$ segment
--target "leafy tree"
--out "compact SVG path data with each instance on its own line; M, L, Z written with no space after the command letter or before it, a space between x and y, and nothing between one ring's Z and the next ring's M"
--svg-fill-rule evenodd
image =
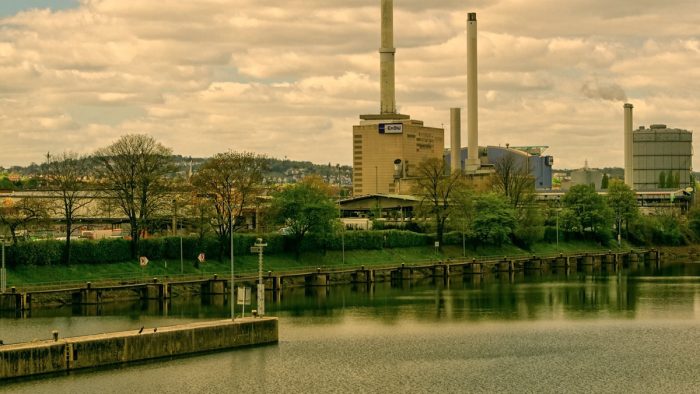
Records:
M244 208L253 201L260 191L267 160L264 156L246 152L241 153L229 151L224 153L219 153L204 162L197 173L193 176L192 183L199 195L209 197L214 214L212 218L214 229L221 241L220 257L224 255L225 246L232 233L244 226L243 215Z
M122 212L129 219L131 240L131 256L136 258L141 232L147 230L149 221L154 218L158 211L171 203L168 195L170 182L169 178L175 170L171 150L165 147L149 135L129 134L123 136L112 144L97 151L95 157L98 164L96 168L99 180L102 184L104 193L109 197L114 199Z
M561 221L565 230L578 233L583 237L587 234L592 234L602 239L607 240L610 236L609 231L610 227L611 213L602 196L596 193L594 188L589 185L575 185L563 196L562 201L564 209L562 210Z
M619 235L621 231L621 226L624 220L629 230L629 225L630 221L637 217L639 212L635 193L630 187L620 180L613 180L610 185L606 199L608 207L612 210L614 216L616 229Z
M66 228L65 235L66 239L64 248L63 259L64 264L70 264L71 258L71 237L74 230L73 225L79 210L88 205L92 200L86 180L91 173L92 166L88 158L81 158L76 153L65 152L54 158L47 154L46 173L46 186L50 195L57 200L58 207L53 208L63 216Z
M303 180L302 182L289 186L274 194L271 209L273 218L279 223L286 225L288 234L293 240L296 253L298 258L304 236L310 233L324 234L332 231L332 223L338 215L338 209L333 199L328 195L327 191L320 187L312 181Z
M544 239L545 229L545 217L538 204L533 203L525 206L516 212L516 223L514 231L514 236L516 243L523 247L528 248L530 247L535 243Z
M29 225L46 219L47 215L47 203L44 199L24 197L14 201L9 199L5 200L0 208L0 222L9 229L12 238L13 244L17 245L18 239L17 234L18 230L23 228L26 230Z
M442 248L445 223L448 218L456 208L456 205L450 203L450 199L453 193L460 189L464 189L465 185L461 177L458 173L449 174L444 160L435 158L430 158L421 162L418 166L416 172L417 179L414 192L421 200L419 209L429 215L434 217L436 226L437 240Z
M607 173L606 172L603 176L601 183L601 190L605 190L608 189L610 180Z
M509 201L504 196L494 193L485 193L474 198L474 216L472 224L472 233L482 242L495 245L501 245L508 241L515 228L516 222L515 213Z

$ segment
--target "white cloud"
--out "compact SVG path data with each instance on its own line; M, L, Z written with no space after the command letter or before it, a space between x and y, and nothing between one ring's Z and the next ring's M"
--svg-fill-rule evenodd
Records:
M375 0L273 0L262 3L257 0L201 0L191 1L83 0L79 8L54 12L31 10L0 20L0 136L4 140L0 165L39 163L46 151L77 150L86 154L129 132L148 132L179 154L205 157L231 148L318 162L351 163L351 131L360 114L377 111L378 104L379 7ZM468 11L479 13L480 120L481 144L549 145L559 167L577 167L587 159L591 166L622 165L622 101L626 98L635 104L635 124L662 123L700 132L697 109L700 105L700 27L695 20L700 7L695 0L656 1L550 0L483 0L470 3L468 10L460 0L439 1L396 0L395 21L397 102L402 111L433 126L449 123L449 108L466 106L465 16Z

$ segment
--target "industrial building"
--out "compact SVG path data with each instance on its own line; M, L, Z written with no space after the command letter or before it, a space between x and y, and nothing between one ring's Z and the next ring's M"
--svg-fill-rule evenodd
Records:
M422 121L410 119L409 115L396 113L394 60L395 50L393 43L393 0L381 0L381 21L380 76L380 114L360 115L360 124L353 126L353 194L356 196L368 194L409 194L408 183L401 180L415 175L414 170L421 161L430 158L441 158L444 146L444 129L424 126Z
M552 190L552 173L553 157L544 155L543 154L547 146L513 147L487 146L478 149L480 166L484 169L492 167L498 162L507 158L511 158L517 164L518 168L527 169L534 181L535 189L540 190ZM460 151L459 159L456 163L464 170L468 161L469 152L468 148L461 148ZM446 149L444 155L444 160L448 163L451 171L455 163L452 159L452 153L451 149Z
M692 132L680 129L671 129L664 125L651 125L648 129L643 126L633 132L634 190L651 190L667 188L683 188L691 186L692 148Z
M694 187L691 180L692 166L692 132L687 130L670 128L662 124L655 124L647 128L640 126L637 130L632 130L632 104L624 104L625 115L624 122L625 150L625 183L635 190L642 191L665 189L683 189L687 187Z

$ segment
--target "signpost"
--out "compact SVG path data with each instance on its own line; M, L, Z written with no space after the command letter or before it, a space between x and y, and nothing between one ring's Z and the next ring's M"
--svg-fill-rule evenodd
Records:
M263 248L267 246L267 244L263 242L262 238L257 238L255 243L253 247L251 247L251 253L258 253L259 261L258 283L257 290L257 312L259 316L265 316L265 290L263 281L262 277L263 267Z
M251 296L252 296L250 287L238 287L237 302L238 305L242 305L242 317L245 317L245 305L250 305L251 303Z

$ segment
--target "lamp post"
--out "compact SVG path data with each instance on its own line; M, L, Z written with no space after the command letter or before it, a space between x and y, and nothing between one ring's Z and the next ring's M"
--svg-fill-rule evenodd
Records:
M0 293L5 293L7 288L7 276L5 264L5 241L6 240L2 239L2 267L0 270Z
M231 317L232 321L235 320L235 299L234 291L235 287L234 284L234 254L233 231L231 210L230 203L228 208L229 214L229 220L230 242L230 265L231 275L230 284L230 288L231 296L230 294L231 313Z
M251 250L253 252L257 252L259 265L258 274L257 299L257 312L260 317L265 316L265 289L262 277L263 267L263 248L268 245L263 242L262 238L257 238L255 243Z

